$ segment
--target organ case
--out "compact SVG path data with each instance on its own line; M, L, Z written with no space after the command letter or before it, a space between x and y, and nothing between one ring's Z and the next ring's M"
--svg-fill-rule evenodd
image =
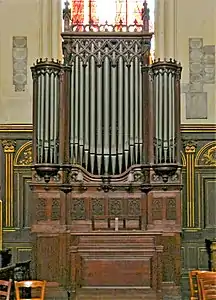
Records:
M95 298L115 294L117 298L123 297L122 289L137 299L142 295L143 299L148 295L152 299L159 299L166 295L179 295L181 211L180 197L181 181L180 148L180 84L181 66L175 61L155 61L150 65L150 47L152 34L149 33L147 8L145 2L143 12L143 24L118 25L86 25L71 21L70 9L66 7L64 14L63 50L64 62L40 60L32 67L34 87L34 168L32 179L34 202L32 228L35 238L34 246L35 251L36 275L47 280L60 282L80 299L86 296Z

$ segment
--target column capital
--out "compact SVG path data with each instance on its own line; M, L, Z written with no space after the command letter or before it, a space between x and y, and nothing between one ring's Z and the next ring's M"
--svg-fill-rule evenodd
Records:
M188 154L195 153L197 145L198 144L194 141L185 141L184 144L185 149L185 153Z
M16 142L12 140L4 140L3 139L2 144L4 151L4 153L14 153L15 151Z

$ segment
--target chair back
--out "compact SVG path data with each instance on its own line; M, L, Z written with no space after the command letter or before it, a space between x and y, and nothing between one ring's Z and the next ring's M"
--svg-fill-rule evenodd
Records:
M45 294L46 281L36 280L29 280L25 281L18 281L20 282L15 281L15 290L16 300L24 300L25 298L20 297L20 293L21 289L26 288L31 288L31 293L33 294L34 291L32 290L36 289L40 289L40 295L36 297L31 298L31 299L38 300L44 300ZM29 300L29 298L27 299Z
M9 281L5 280L0 280L0 298L5 297L6 300L9 300L10 298L11 288L12 284L12 280L10 279Z
M207 271L193 270L189 272L189 278L190 294L190 300L198 300L199 298L198 282L197 277L199 273L205 273L209 271Z
M216 272L206 272L204 273L198 273L197 275L198 283L199 299L202 300L209 300L216 299Z

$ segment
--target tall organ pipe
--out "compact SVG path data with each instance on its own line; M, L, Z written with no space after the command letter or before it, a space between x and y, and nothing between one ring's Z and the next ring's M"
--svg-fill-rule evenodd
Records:
M70 149L72 163L79 164L91 173L98 175L108 174L113 175L122 173L132 165L141 163L142 154L143 134L142 124L143 120L143 111L142 107L143 95L142 66L142 39L124 39L114 38L96 39L85 36L85 38L74 40L73 44L70 64L71 68L71 116Z
M161 61L159 60L154 62L150 68L150 72L149 72L152 83L153 89L153 104L154 114L155 118L153 119L154 137L154 164L169 164L178 163L177 153L181 151L180 150L177 141L180 128L180 124L176 125L178 123L180 123L179 114L180 114L179 107L180 91L176 88L179 84L181 72L181 66L175 60L165 61Z
M35 128L34 133L34 163L39 164L59 164L59 135L60 105L60 79L62 70L62 66L59 61L50 61L40 59L42 60L37 60L36 64L31 68L33 80L34 90L33 100L34 104L34 124Z

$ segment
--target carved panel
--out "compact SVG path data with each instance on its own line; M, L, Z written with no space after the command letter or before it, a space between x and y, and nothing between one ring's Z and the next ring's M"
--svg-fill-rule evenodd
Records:
M59 220L60 218L60 199L53 199L52 201L52 205L51 220L55 221L53 220Z
M198 152L195 159L195 166L215 167L216 165L216 143L215 141L211 141L211 142L204 144L204 147L202 142L201 147Z
M202 158L201 160L202 164L210 166L216 166L216 146L213 146L204 153Z
M95 216L101 216L105 215L105 199L103 198L93 198L91 199L92 211L92 215Z
M86 219L86 213L85 202L85 198L73 198L71 201L71 219L74 220L82 220Z
M128 198L127 200L128 208L127 212L128 216L140 216L141 214L141 205L140 200L141 202L140 198Z
M207 93L205 91L205 84L214 84L215 80L215 45L203 45L203 38L189 38L189 84L182 84L182 89L183 93L186 93L186 119L206 119L208 116L208 105L207 101L208 97Z
M13 85L15 86L15 90L16 92L20 92L25 91L25 87L27 83L27 50L28 52L27 45L27 37L25 36L14 36L13 39Z
M152 202L152 218L153 222L155 220L162 220L163 216L163 198L154 198Z
M29 147L23 151L22 155L20 158L19 156L18 165L27 166L31 165L33 160L32 153L32 148L31 146Z
M38 200L37 198L36 211L36 220L39 221L46 221L48 218L46 212L46 201L47 203L46 199L40 198Z
M123 209L123 200L121 199L114 199L110 198L108 201L108 214L111 216L122 216L120 215L124 214Z
M166 201L166 219L169 220L176 220L176 199L174 198L167 198Z

